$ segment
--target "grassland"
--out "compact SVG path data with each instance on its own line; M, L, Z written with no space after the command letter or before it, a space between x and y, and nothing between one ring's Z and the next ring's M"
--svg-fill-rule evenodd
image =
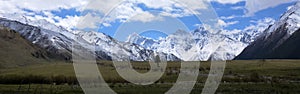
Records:
M225 72L220 86L216 92L229 94L236 93L296 93L300 91L300 60L250 60L248 61L227 61ZM76 93L80 94L83 93L77 82L72 64L70 63L41 63L36 65L11 68L0 68L0 94L13 94L17 93L32 94L71 94ZM116 71L111 61L98 61L98 66L103 77L116 92L122 94L157 94L165 92L175 83L180 72L180 63L176 62L169 62L165 73L161 79L152 85L142 86L131 84L120 77ZM200 69L200 74L192 93L201 93L203 87L210 69L210 62L201 62ZM150 68L149 63L133 62L132 64L134 69L142 73L147 72Z

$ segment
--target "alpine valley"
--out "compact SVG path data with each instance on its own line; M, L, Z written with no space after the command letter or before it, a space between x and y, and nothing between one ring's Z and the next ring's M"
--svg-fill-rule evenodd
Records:
M24 38L49 53L53 56L57 56L65 60L70 60L72 57L72 44L79 44L81 45L80 49L87 49L91 54L95 54L97 59L106 60L124 60L141 61L154 60L153 55L157 55L164 56L169 61L196 61L219 60L246 59L255 59L259 57L264 58L271 58L273 53L279 54L277 57L287 58L293 55L293 52L280 52L284 49L287 49L287 45L293 45L297 43L296 40L298 40L300 24L300 2L284 14L282 16L278 22L271 22L268 24L256 26L256 28L251 28L243 30L237 32L233 31L222 30L217 34L210 33L209 31L202 27L192 31L187 31L179 30L174 33L167 36L167 37L156 40L145 37L138 34L131 34L125 42L119 41L103 33L92 31L88 32L73 30L68 30L60 26L57 26L45 20L36 20L28 19L24 16L16 14L5 14L8 15L0 18L0 25L13 30L20 34ZM293 50L299 51L297 47ZM94 49L95 53L91 51ZM120 53L124 53L121 56Z

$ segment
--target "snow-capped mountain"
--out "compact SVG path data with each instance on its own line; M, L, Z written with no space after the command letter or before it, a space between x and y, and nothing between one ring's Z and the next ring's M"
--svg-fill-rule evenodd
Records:
M263 28L267 28L267 26L259 26L255 29L251 28L236 32L232 31L222 31L218 34L212 34L202 27L190 32L179 30L173 34L159 40L155 40L141 36L137 34L133 34L129 36L127 42L121 42L116 40L109 36L102 33L96 32L88 32L76 31L68 30L60 26L57 26L45 20L37 20L26 18L25 16L14 14L7 14L4 16L13 20L10 20L3 18L0 19L0 24L15 30L22 34L25 38L40 46L58 54L62 54L67 59L71 58L72 43L76 43L82 45L86 49L96 49L96 55L99 59L112 60L112 59L119 60L127 60L142 61L149 60L153 59L151 55L157 54L162 55L166 57L168 61L177 61L179 60L192 61L219 60L230 60L240 54L245 47L255 40L259 35L263 34Z
M20 20L21 22L18 21L9 20L4 18L0 18L0 25L10 28L18 32L25 38L35 44L39 46L48 50L48 51L58 55L58 56L62 57L67 60L71 60L72 50L72 44L80 44L82 49L86 49L90 51L94 51L91 49L96 49L96 55L98 59L107 60L112 60L110 59L119 60L123 60L144 61L153 59L151 55L157 54L165 56L168 61L180 60L177 57L171 54L157 53L151 50L144 49L143 47L133 44L122 42L115 40L109 36L98 32L70 31L63 28L50 23L45 20L30 20L24 17L25 16L20 16L20 19L16 19L19 17L12 17L16 20ZM120 53L124 53L124 55L120 55ZM24 23L20 23L22 22L26 22ZM91 54L94 52L90 52Z
M73 41L68 37L58 32L53 32L53 31L28 25L15 21L9 20L4 18L0 18L0 23L1 25L12 29L16 31L21 34L24 38L39 46L48 50L49 52L54 53L67 60L69 60L71 57L70 50L71 52L71 45Z
M154 40L141 36L137 34L133 34L129 36L127 41L133 43L138 44L148 49L153 50L159 52L161 52L173 54L183 60L190 61L196 61L203 60L201 61L210 60L230 60L242 52L243 49L249 44L254 41L257 36L263 32L260 30L248 30L236 32L228 31L223 31L222 30L220 34L213 34L206 30L202 27L199 27L199 28L192 32L188 32L181 30L179 30L173 34L170 35L163 39L158 40Z
M292 51L296 52L298 50L292 48L295 46L291 45L290 49L285 51L286 52L279 53L278 50L287 43L291 43L291 41L295 41L296 38L290 36L299 36L294 34L295 32L299 32L300 26L300 2L296 3L292 8L282 15L280 19L274 24L265 30L266 33L262 34L259 38L246 48L236 59L258 59L277 58L290 58L288 57L280 57L283 56L289 56L288 54L284 55L284 53ZM274 53L276 52L277 54ZM291 54L293 53L288 53Z
M180 60L175 56L171 54L167 54L159 52L157 53L151 50L148 50L138 45L126 42L121 42L116 40L109 36L102 33L94 32L82 32L78 33L78 37L79 36L85 40L90 44L95 46L96 48L96 52L104 52L110 56L111 56L111 59L116 60L120 60L120 61L125 59L126 61L126 57L129 57L130 60L141 61L146 61L152 59L153 59L151 55L155 54L159 54L161 56L165 56L166 60L171 61L176 61Z
M155 44L159 42L155 40L152 40L154 39L144 37L139 35L140 34L134 33L132 34L128 37L128 38L126 42L138 44L142 46L147 49L151 49L152 48L148 48Z

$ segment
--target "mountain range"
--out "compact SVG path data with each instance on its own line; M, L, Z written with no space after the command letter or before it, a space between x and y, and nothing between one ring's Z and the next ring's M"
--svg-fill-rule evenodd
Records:
M299 3L284 14L282 16L279 21L271 25L262 26L258 26L254 29L248 29L237 32L222 30L217 34L210 33L209 31L202 27L200 27L193 31L187 31L179 30L174 33L169 35L165 38L155 40L141 36L135 33L130 35L126 42L119 41L103 33L91 31L89 32L73 30L68 30L60 26L57 26L45 20L31 20L21 15L17 15L7 14L10 18L0 18L0 25L13 30L25 39L41 49L44 49L47 54L45 57L56 58L67 60L71 60L72 56L72 44L79 44L83 47L75 48L76 49L83 49L95 55L99 60L116 60L120 61L124 60L141 61L154 60L153 55L159 55L164 57L169 61L195 61L218 60L247 59L278 58L286 58L294 56L296 55L294 53L298 51L296 44L299 34L300 20L299 14L300 8ZM277 56L273 54L279 54Z
M179 30L165 38L162 38L158 40L155 40L141 36L135 33L129 36L127 42L140 45L147 49L159 52L161 52L173 54L181 59L185 61L194 61L219 60L230 60L237 56L247 45L254 41L254 40L257 36L255 35L258 35L262 33L262 31L255 30L236 32L230 34L226 33L231 31L222 31L218 34L214 34L209 32L209 31L202 27L199 27L199 28L191 32L183 31L184 30Z
M92 49L96 51L95 55L97 59L106 60L126 60L141 61L152 60L151 55L156 54L164 55L169 61L176 61L181 60L175 56L171 54L160 53L145 49L138 45L118 41L109 36L102 33L96 32L90 31L92 32L70 31L65 29L61 27L53 25L46 21L36 21L38 22L27 20L19 20L27 23L18 22L20 21L11 20L4 18L0 18L0 24L5 27L9 28L18 32L23 37L34 44L42 48L43 48L59 57L63 58L65 60L70 60L72 56L72 44L78 44L82 45L81 49L82 48L86 49L87 51ZM125 56L121 56L120 53L124 53Z

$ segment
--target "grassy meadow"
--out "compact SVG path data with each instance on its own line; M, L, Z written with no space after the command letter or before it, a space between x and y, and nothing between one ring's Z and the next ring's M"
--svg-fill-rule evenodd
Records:
M235 93L295 93L300 92L300 60L249 60L245 61L227 61L226 67L222 81L216 93L226 93L230 94ZM26 66L3 68L0 69L0 94L71 94L82 94L83 92L78 84L72 63L57 62L55 63L42 63ZM169 62L165 73L161 79L154 84L145 86L135 85L128 82L120 77L111 61L98 61L98 66L101 73L105 80L113 90L118 93L123 94L160 94L169 90L176 81L181 67L179 62ZM192 94L201 93L202 89L210 71L211 62L202 62L199 69L200 71L196 85L193 89ZM144 73L150 69L149 63L132 62L133 68L139 72Z

